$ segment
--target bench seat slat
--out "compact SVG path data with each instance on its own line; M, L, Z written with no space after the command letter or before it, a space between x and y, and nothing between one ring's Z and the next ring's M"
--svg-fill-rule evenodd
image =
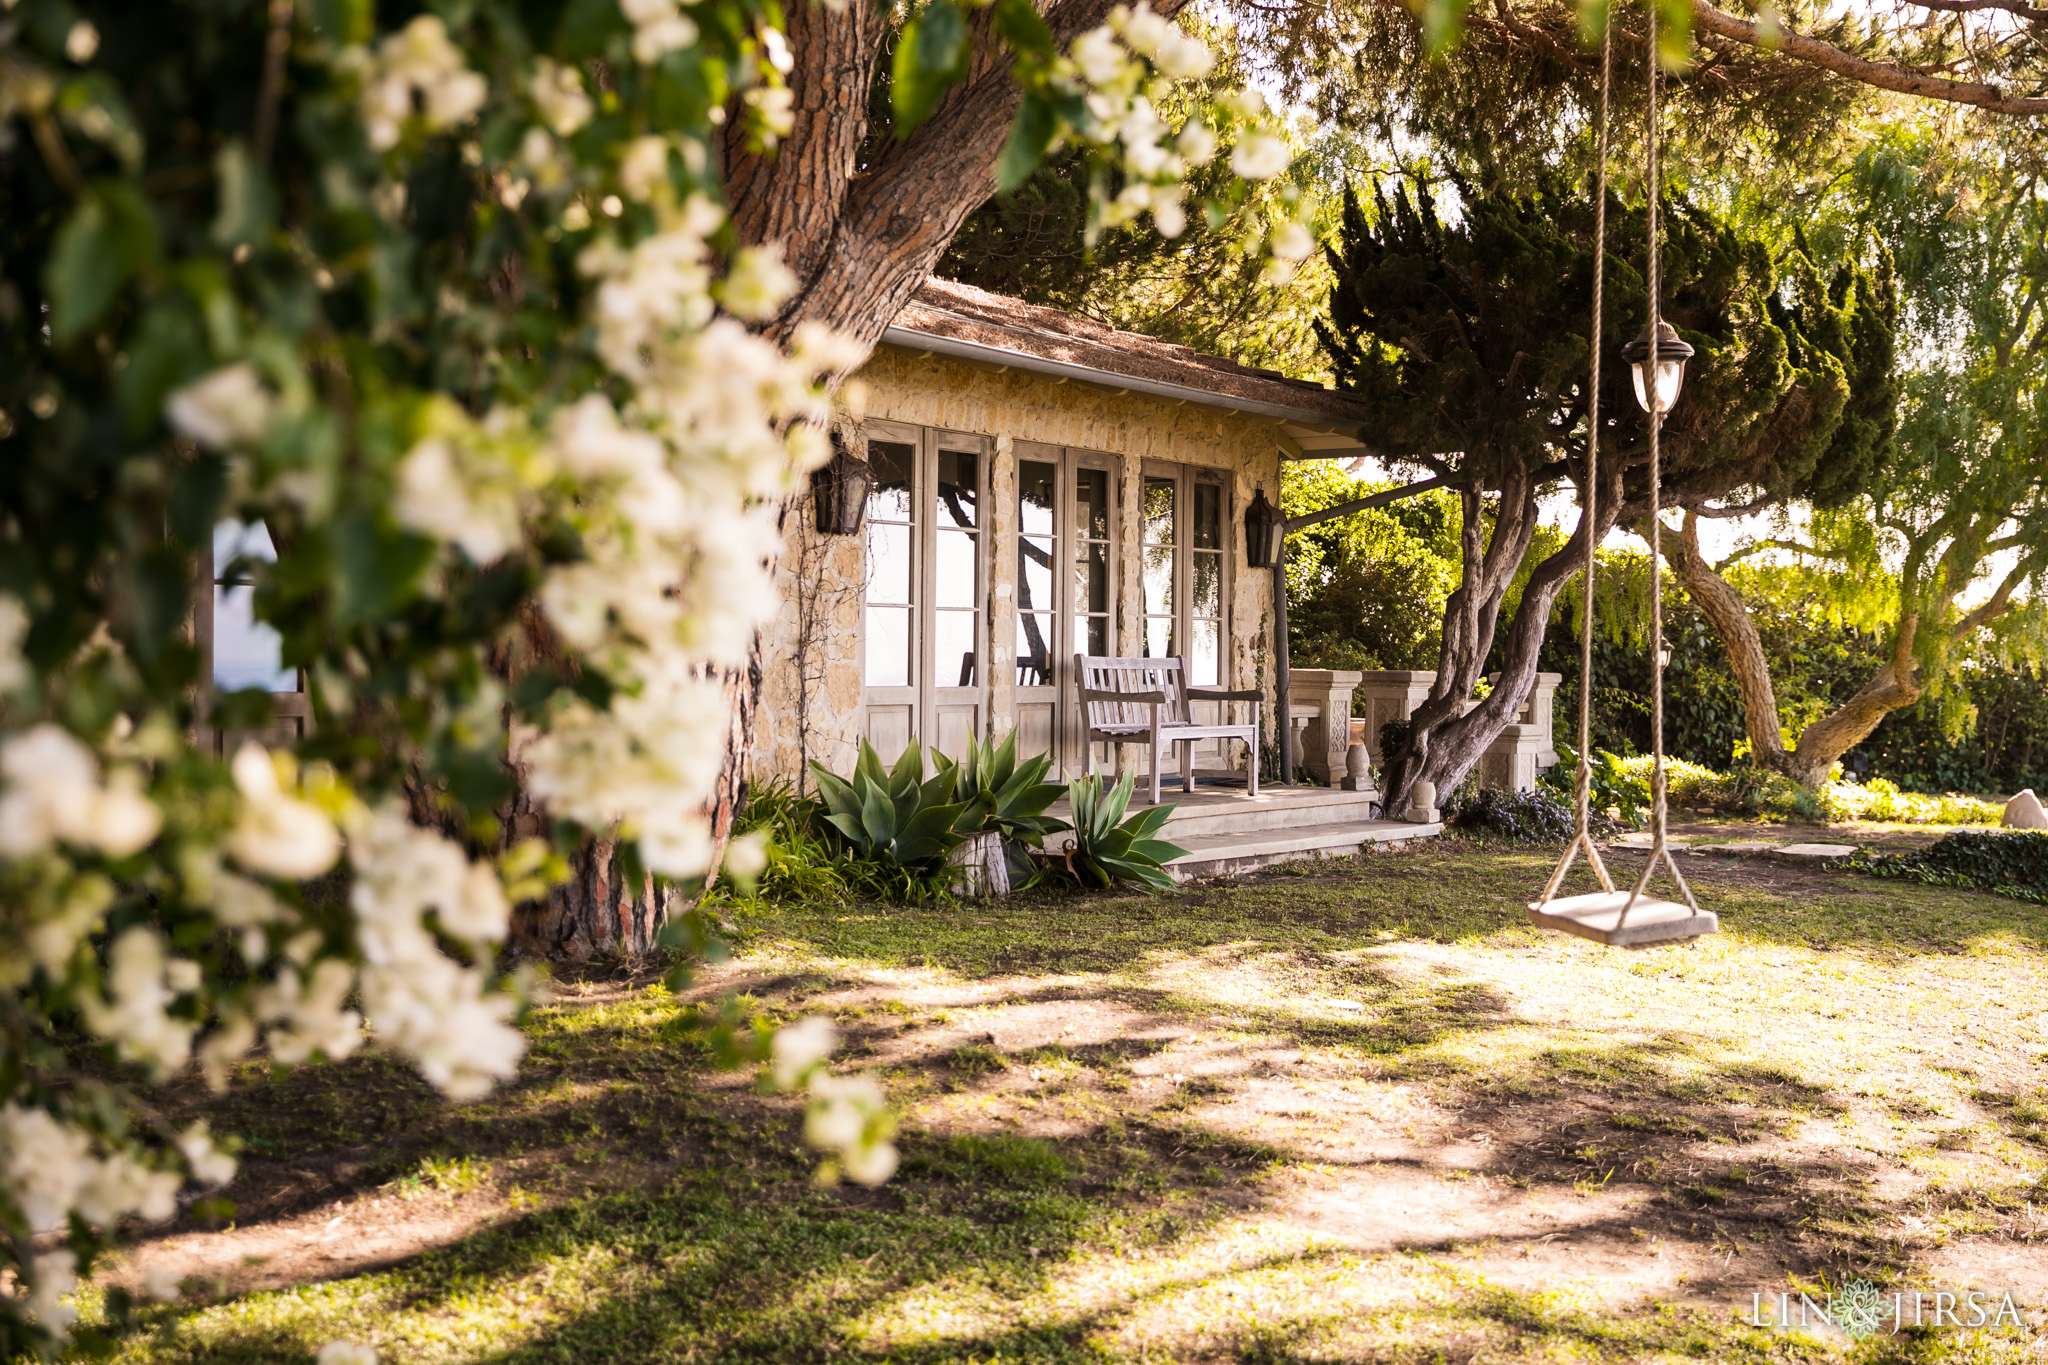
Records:
M1252 796L1258 791L1258 710L1264 694L1257 692L1188 687L1183 657L1143 658L1099 657L1076 653L1075 679L1085 727L1085 742L1143 743L1151 749L1151 802L1160 801L1160 769L1163 750L1181 745L1182 792L1192 791L1192 744L1207 739L1241 740L1248 749L1247 788ZM1218 703L1225 707L1242 702L1251 708L1250 724L1202 724L1193 718L1188 704L1191 699Z

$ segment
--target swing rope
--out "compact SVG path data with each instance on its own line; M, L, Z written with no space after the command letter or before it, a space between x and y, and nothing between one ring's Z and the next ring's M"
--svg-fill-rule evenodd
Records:
M1597 134L1596 200L1586 476L1583 497L1583 519L1587 536L1584 565L1577 765L1575 781L1575 820L1573 838L1542 893L1541 904L1553 900L1577 855L1583 850L1605 891L1614 892L1614 884L1590 832L1590 735L1592 658L1597 540L1598 456L1604 316L1604 287L1612 51L1612 22L1603 31L1601 78Z
M1649 350L1646 362L1646 389L1650 398L1649 531L1651 590L1653 797L1653 847L1622 914L1623 920L1642 894L1660 862L1667 868L1690 910L1700 913L1692 890L1670 854L1667 833L1667 792L1663 715L1664 638L1662 632L1661 590L1660 439L1662 413L1657 410L1658 349L1661 336L1661 268L1659 234L1659 66L1656 0L1648 4L1649 99L1647 109Z
M1612 943L1643 895L1659 863L1668 869L1694 919L1705 918L1712 933L1713 916L1704 916L1669 850L1667 831L1668 805L1663 734L1663 645L1661 596L1660 445L1661 413L1656 411L1661 275L1659 232L1659 110L1656 0L1648 4L1649 99L1647 113L1649 350L1646 388L1650 409L1650 465L1649 469L1652 679L1652 849L1641 874L1614 921L1600 936ZM1604 275L1612 49L1612 20L1603 34L1599 123L1591 368L1588 414L1587 460L1582 519L1586 534L1579 709L1579 744L1575 785L1575 824L1573 837L1531 912L1538 915L1555 900L1569 869L1583 850L1608 897L1617 891L1590 831L1592 647L1597 544L1598 452L1604 312Z

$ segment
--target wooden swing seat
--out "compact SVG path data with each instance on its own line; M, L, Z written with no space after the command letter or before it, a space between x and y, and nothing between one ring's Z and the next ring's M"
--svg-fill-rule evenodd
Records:
M1560 931L1610 946L1645 947L1660 943L1688 940L1718 931L1718 917L1709 911L1695 911L1686 905L1645 895L1639 896L1624 918L1622 911L1630 898L1627 889L1561 897L1546 903L1529 903L1528 912L1531 923L1540 928Z

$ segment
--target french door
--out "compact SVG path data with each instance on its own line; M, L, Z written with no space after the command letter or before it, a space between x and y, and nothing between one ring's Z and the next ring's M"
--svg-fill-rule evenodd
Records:
M1188 686L1217 688L1225 681L1226 601L1229 555L1227 494L1219 473L1194 467L1146 462L1142 470L1139 515L1142 630L1139 653L1148 658L1182 657ZM1212 769L1232 761L1224 741L1208 740L1193 745L1196 765ZM1191 701L1190 716L1200 723L1222 723L1223 702Z
M1085 765L1079 712L1073 703L1071 674L1074 654L1109 655L1116 652L1116 464L1111 457L1022 442L1017 443L1017 626L1014 701L1019 754L1053 753L1055 764L1079 771Z
M869 457L875 478L867 510L863 625L864 733L889 763L914 741L958 758L986 729L986 451L981 438L877 422L869 423Z

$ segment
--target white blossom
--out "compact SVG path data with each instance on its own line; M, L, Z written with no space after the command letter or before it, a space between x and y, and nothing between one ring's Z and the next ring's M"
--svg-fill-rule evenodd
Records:
M839 1077L815 1070L809 1080L810 1098L806 1111L805 1136L810 1145L835 1153L842 1170L850 1178L865 1184L880 1184L892 1174L898 1161L896 1149L887 1139L891 1126L886 1101L878 1084L869 1076Z
M370 1346L350 1341L336 1340L323 1345L317 1354L315 1365L378 1365L378 1353Z
M254 1046L257 1040L256 1026L246 1015L232 1014L222 1019L216 1029L197 1045L197 1058L209 1087L215 1094L224 1091L233 1068ZM254 954L244 953L254 966Z
M78 20L72 24L67 33L64 46L67 58L76 64L83 65L92 61L100 46L100 34L90 21Z
M783 263L783 250L780 242L763 246L744 248L736 253L731 267L719 288L719 300L728 312L748 321L765 321L774 317L785 301L795 293L799 283L794 273Z
M342 843L331 819L317 807L283 792L272 756L252 741L243 744L232 763L232 774L243 801L238 820L222 844L241 864L254 871L294 881L318 876L334 865Z
M89 1222L107 1228L131 1212L149 1222L163 1222L176 1214L176 1193L182 1181L175 1172L153 1170L125 1152L118 1152L99 1162L78 1193L75 1210Z
M228 927L242 928L259 926L275 922L283 917L284 909L273 894L260 883L226 871L217 871L212 874L211 903L217 918Z
M667 188L670 145L665 138L650 134L633 139L626 146L620 160L619 183L629 197L639 201L649 200Z
M162 936L152 929L138 926L123 932L110 949L107 977L108 995L104 1000L87 993L78 1001L88 1026L98 1035L116 1043L121 1057L171 1071L183 1065L189 1057L195 1027L191 1022L171 1018L165 1011L178 995L170 983Z
M143 1278L143 1292L149 1298L158 1302L176 1302L182 1295L182 1278L174 1267L162 1262L153 1262L144 1267Z
M96 848L118 857L136 852L153 840L161 826L161 813L141 790L140 773L128 768L117 769L108 785L101 784L98 760L83 743L58 726L45 722L7 740L0 748L0 777L6 784L0 795L0 856L22 857L40 851L56 839Z
M256 1009L262 1018L279 1026L270 1028L267 1039L272 1057L284 1065L294 1065L318 1053L336 1061L352 1053L361 1044L361 1015L341 1007L355 983L353 974L345 963L329 957L313 967L310 980L303 980L295 966L284 966L275 981L256 993Z
M1124 73L1128 60L1125 50L1117 41L1114 32L1105 25L1082 33L1073 43L1070 50L1084 77L1091 85L1104 86L1117 81Z
M30 680L31 672L19 650L30 624L27 612L18 599L8 593L0 593L0 693L12 691Z
M87 1135L62 1123L44 1110L10 1103L0 1107L0 1184L34 1233L61 1227L85 1182L95 1173Z
M690 46L698 40L698 30L693 21L680 13L677 0L620 0L621 11L636 29L632 47L635 59L643 64L652 64L668 52Z
M1216 136L1213 130L1200 119L1192 119L1182 129L1175 141L1176 150L1186 164L1190 166L1201 166L1207 164L1214 156L1217 144Z
M69 1250L62 1248L38 1254L33 1260L30 1288L25 1307L29 1316L46 1329L62 1336L77 1317L77 1311L62 1300L78 1286L75 1255Z
M1284 172L1292 161L1292 154L1285 141L1271 133L1255 132L1240 140L1233 150L1230 163L1232 171L1243 179L1256 181L1270 179Z
M1155 194L1152 209L1152 213L1155 227L1162 236L1171 239L1177 238L1186 228L1185 210L1177 197L1167 198Z
M223 1185L233 1179L238 1165L233 1157L219 1150L213 1142L207 1122L202 1119L189 1126L177 1139L177 1145L186 1162L193 1179L204 1185L215 1186Z
M255 442L265 434L275 416L278 403L276 396L265 387L251 364L236 361L172 392L166 401L166 415L174 429L202 445L219 450Z
M776 1031L771 1043L771 1071L775 1084L782 1089L794 1088L837 1047L838 1035L830 1021L821 1016L810 1016Z
M450 440L436 436L420 441L409 451L400 468L398 493L393 509L400 523L459 545L476 564L486 566L501 558L520 541L521 521L515 488L482 467L485 461L457 448Z
M536 60L531 82L531 92L536 105L550 128L561 137L571 136L588 122L594 111L594 104L586 92L580 74L572 67L557 63L545 56Z
M781 137L787 137L794 129L794 91L782 85L759 85L748 89L743 96L744 101L754 113L765 142L772 148Z
M768 865L767 831L758 830L734 837L728 843L720 868L728 875L745 882L750 882L759 877Z
M1281 225L1273 234L1271 241L1271 251L1276 258L1292 262L1298 262L1307 258L1315 249L1315 239L1307 227L1300 222L1291 220Z
M424 104L424 124L429 131L442 131L470 121L482 107L489 91L484 77L469 69L461 51L450 41L444 22L434 14L422 14L382 41L373 59L357 59L365 75L358 109L372 148L388 150L398 143L404 124L413 114L416 94Z

